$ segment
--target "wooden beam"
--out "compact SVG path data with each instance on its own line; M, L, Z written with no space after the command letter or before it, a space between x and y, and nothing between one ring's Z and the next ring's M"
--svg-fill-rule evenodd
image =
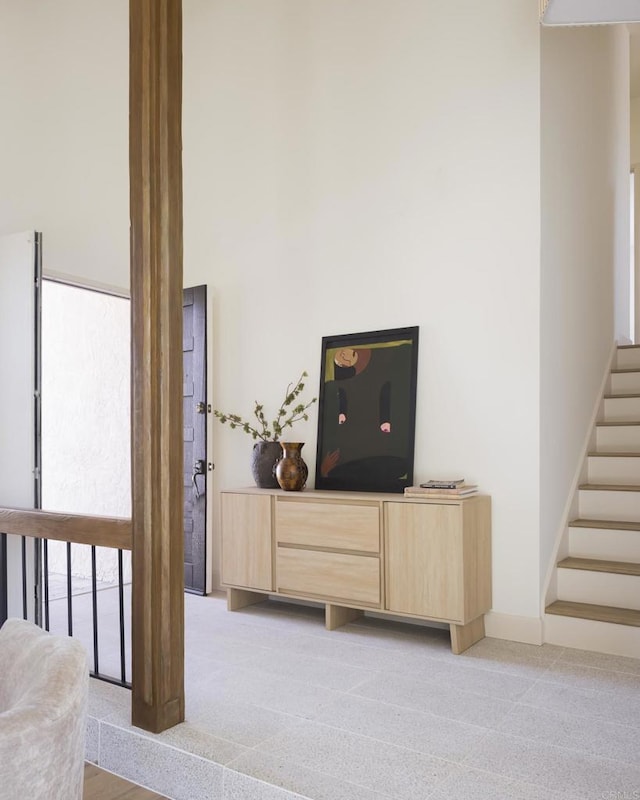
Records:
M97 517L93 516L57 513L38 510L7 508L0 508L0 532L15 535L107 547L127 550L131 550L131 520L124 518Z
M132 615L132 724L155 733L184 721L184 611L182 391L182 169L181 163L182 31L181 0L130 0L130 179L132 362L132 495L133 550Z

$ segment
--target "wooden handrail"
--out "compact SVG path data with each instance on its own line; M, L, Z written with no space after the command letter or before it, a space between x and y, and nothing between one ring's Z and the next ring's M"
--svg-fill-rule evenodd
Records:
M4 533L18 535L127 550L132 550L132 529L131 520L126 518L106 517L59 513L47 511L0 507L0 533Z

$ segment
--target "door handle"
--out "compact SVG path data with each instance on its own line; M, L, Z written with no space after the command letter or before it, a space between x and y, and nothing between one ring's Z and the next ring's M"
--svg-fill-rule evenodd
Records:
M205 460L201 459L195 460L193 465L192 480L193 490L196 499L199 499L201 495L198 485L197 478L200 475L205 475L206 467Z

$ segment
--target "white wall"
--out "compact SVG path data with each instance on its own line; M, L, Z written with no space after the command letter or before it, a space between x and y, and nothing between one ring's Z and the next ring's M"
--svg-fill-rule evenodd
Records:
M629 102L628 33L621 27L542 29L541 117L542 131L541 388L541 531L540 552L541 576L544 580L562 522L563 512L578 467L615 335L629 334L628 302L629 224Z
M527 0L499 0L488 5L468 0L451 5L420 0L308 0L302 3L285 0L188 0L185 4L184 115L185 263L192 283L209 282L214 296L213 402L217 408L248 414L255 398L274 409L287 383L307 368L310 387L318 387L321 336L410 325L421 326L415 477L460 473L493 495L494 607L501 612L538 616L539 116L539 55L537 9ZM249 485L249 437L219 426L213 428L216 486ZM311 468L315 463L316 413L308 425L296 429Z
M614 26L609 30L612 53L609 70L611 114L611 128L606 146L613 169L613 216L611 221L614 241L613 267L614 271L614 332L616 341L624 345L634 341L635 335L630 307L632 288L631 276L630 183L630 148L631 126L630 103L630 38L626 26Z
M635 271L635 309L634 342L640 344L640 97L631 97L630 108L631 126L630 135L631 139L630 146L630 160L634 175L634 250L633 254ZM634 49L633 38L631 44L631 52L637 52L638 47Z
M212 302L211 399L215 406L248 414L255 398L275 409L286 386L305 367L317 394L321 336L409 325L421 326L415 478L459 472L493 496L494 609L501 613L537 617L539 593L539 89L539 32L536 5L529 0L460 1L454 4L412 0L184 0L184 188L185 284L209 284ZM45 231L45 268L126 286L128 249L127 128L127 15L125 2L0 0L0 70L13 78L0 89L7 120L0 152L0 231L30 225ZM217 425L212 426L216 487L250 484L248 437ZM310 467L314 465L316 413L308 425L297 428Z
M631 165L640 165L640 97L635 97L631 99L631 106L630 110L631 116L631 140L630 144L631 156Z
M87 280L129 289L128 93L128 3L124 0L57 0L53 2L0 0L0 106L3 123L0 135L0 234L27 229L43 231L45 260L43 264L44 272L75 275Z

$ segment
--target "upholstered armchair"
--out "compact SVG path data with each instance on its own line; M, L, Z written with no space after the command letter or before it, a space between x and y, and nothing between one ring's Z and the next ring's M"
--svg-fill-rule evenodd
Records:
M70 638L51 635L30 622L9 618L0 629L0 800L80 800L83 790L84 750L88 689L88 668L86 652L80 643Z

